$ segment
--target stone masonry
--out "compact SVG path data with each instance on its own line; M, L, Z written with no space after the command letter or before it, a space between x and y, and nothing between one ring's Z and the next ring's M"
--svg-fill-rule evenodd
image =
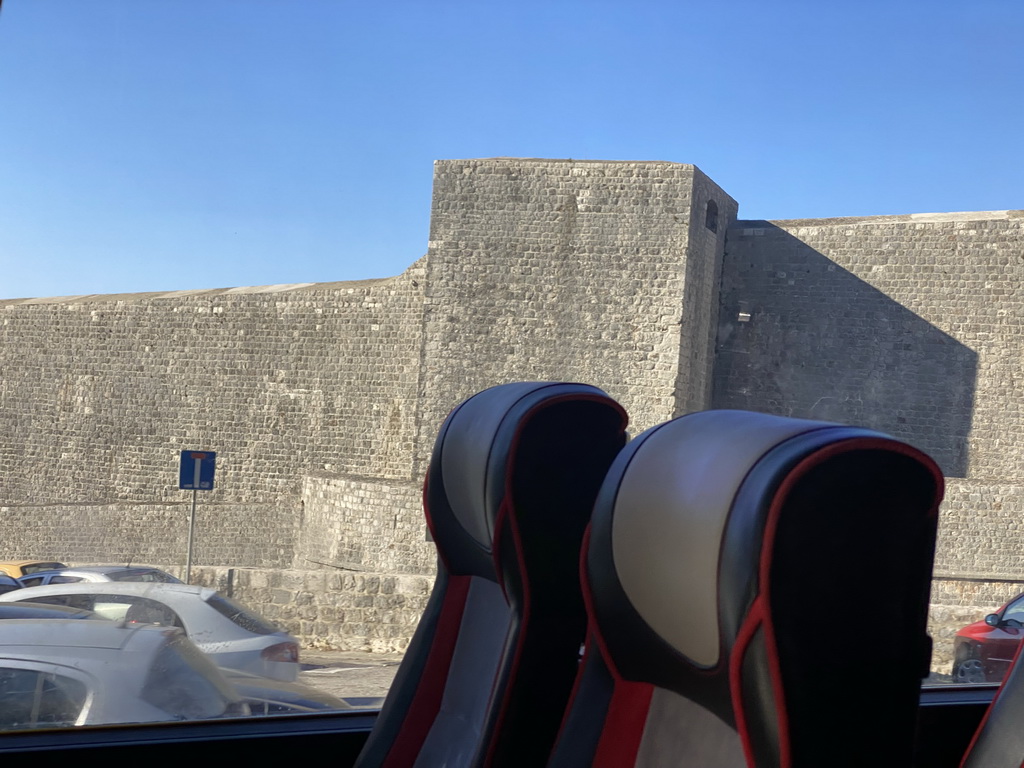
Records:
M199 495L195 555L198 578L230 587L315 645L384 650L404 648L427 592L435 561L419 509L422 478L437 428L452 406L479 389L515 379L574 380L600 385L628 409L634 433L680 413L711 407L740 408L859 424L887 431L932 453L947 475L934 597L950 627L967 614L978 615L1023 588L1024 509L1022 380L1024 211L766 222L737 220L738 204L694 166L657 162L499 159L437 162L428 252L400 276L369 281L123 295L0 300L0 524L7 557L43 557L75 562L148 562L173 569L183 566L190 495L177 489L177 453L184 448L218 450L217 490Z
M1024 211L896 216L812 221L738 222L730 233L722 290L713 405L852 423L879 429L922 448L936 459L948 479L936 568L938 575L1006 580L1024 577L1024 565L1017 553L1024 551L1024 353L1024 293Z

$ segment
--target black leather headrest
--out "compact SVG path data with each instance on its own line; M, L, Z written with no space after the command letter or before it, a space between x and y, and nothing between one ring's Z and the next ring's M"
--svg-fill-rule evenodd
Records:
M595 506L586 564L589 598L610 660L626 679L652 683L691 698L735 725L727 664L758 594L766 593L769 578L783 584L783 575L772 576L785 547L784 565L799 569L812 563L806 589L773 594L771 611L787 600L811 617L820 607L807 599L814 578L833 579L832 564L852 577L850 559L860 550L868 560L861 567L870 572L875 535L858 527L870 515L883 514L892 535L904 538L910 590L923 590L923 607L917 604L904 618L913 623L924 616L934 543L935 514L942 490L942 474L926 455L881 433L853 427L739 411L707 411L688 415L647 430L625 447L611 467ZM858 503L859 489L864 489L868 515L844 506ZM776 538L778 519L799 521L786 529L784 538ZM922 622L916 648L924 654Z
M472 396L454 409L443 424L436 442L427 479L426 502L428 521L440 555L452 573L464 573L495 578L492 557L497 520L503 504L507 502L513 478L521 466L528 464L538 473L543 470L532 457L523 454L522 435L531 434L530 451L535 454L565 441L565 430L576 430L583 439L592 430L597 409L611 426L610 432L618 442L613 451L624 441L626 414L619 405L600 389L586 384L551 382L521 382L495 386ZM571 473L542 478L552 495L564 491L559 485L572 483ZM554 409L573 409L562 418L544 418ZM571 457L562 456L562 463L571 464Z

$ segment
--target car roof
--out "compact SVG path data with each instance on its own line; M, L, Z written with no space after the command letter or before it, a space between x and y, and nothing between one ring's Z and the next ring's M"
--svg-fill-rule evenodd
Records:
M146 582L90 582L26 587L4 594L0 594L0 600L15 601L9 596L16 595L23 600L35 596L73 594L112 594L142 596L172 600L194 595L206 600L217 592L213 589L195 585Z
M30 578L53 575L71 575L79 573L96 574L107 574L127 572L148 573L148 572L167 573L154 567L146 566L109 566L100 565L96 566L70 566L57 569L52 569L37 571L27 574L23 578Z
M24 654L26 648L75 648L105 650L121 650L138 637L140 642L162 644L169 635L165 634L158 636L138 635L140 631L154 630L165 633L178 633L179 629L143 624L128 624L100 619L13 619L5 622L0 637L0 657Z
M52 570L61 572L76 571L95 573L114 573L124 571L153 571L164 572L159 569L151 566L111 565L84 565L80 566L69 566L64 568ZM48 570L46 573L52 572Z
M79 619L92 618L105 620L103 617L91 611L59 605L28 602L14 602L0 605L0 619L8 620L13 619L70 619L75 618Z
M0 567L10 566L17 567L39 563L58 563L59 561L48 559L25 559L21 560L16 560L0 561Z

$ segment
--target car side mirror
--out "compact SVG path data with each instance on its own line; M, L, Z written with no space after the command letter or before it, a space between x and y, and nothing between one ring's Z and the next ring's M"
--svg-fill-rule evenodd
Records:
M983 621L989 626L994 627L998 627L1000 623L999 615L995 613L986 615Z

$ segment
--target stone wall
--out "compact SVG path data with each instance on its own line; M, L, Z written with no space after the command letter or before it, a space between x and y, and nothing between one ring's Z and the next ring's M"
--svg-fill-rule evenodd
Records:
M296 568L333 567L356 571L415 574L433 574L437 550L427 539L427 533L421 510L422 482L384 483L364 478L344 478L331 475L306 476L302 491L302 510Z
M162 568L171 568L186 563L191 500L190 493L187 500L157 504L90 504L14 505L0 507L0 529L3 533L3 559L39 558L47 560L127 564L143 562L157 563ZM207 504L201 494L197 504L193 552L193 563L230 563L267 567L290 568L294 562L299 522L295 505L290 503L258 504Z
M497 383L518 380L567 380L588 382L604 389L628 408L633 432L677 415L680 391L687 405L707 406L705 382L709 375L717 280L727 227L736 215L736 203L695 167L670 163L589 162L501 159L438 162L436 166L427 271L424 426L434 430L450 408L475 391ZM707 201L715 200L718 210L717 232L705 228Z
M986 213L918 215L808 221L740 221L730 230L724 269L713 401L714 407L751 409L791 416L846 422L880 429L923 449L938 461L949 481L941 516L937 573L944 575L981 576L998 580L1024 577L1024 563L1018 555L1024 546L1024 390L1022 344L1024 337L1024 257L1024 211Z
M305 648L314 648L389 653L404 652L428 599L433 583L433 577L387 573L356 573L339 570L324 571L201 567L192 570L192 583L210 587L241 602L295 636Z
M8 555L88 561L150 561L171 568L183 562L190 495L177 489L178 452L185 448L218 450L217 490L199 495L195 563L232 570L254 605L267 600L314 645L350 636L369 646L400 645L410 635L435 559L422 522L420 487L436 431L451 407L480 388L521 379L584 381L602 387L628 409L633 433L687 411L716 406L862 424L895 434L935 456L950 481L942 516L937 571L951 585L935 592L936 605L973 610L990 598L963 585L989 583L991 595L1024 577L1018 553L1024 543L1022 323L1024 212L949 214L774 222L736 221L737 203L693 166L680 164L493 159L437 162L428 254L399 277L373 281L147 294L0 301L0 529Z
M379 482L411 483L422 343L422 263L397 278L364 282L118 296L1 301L0 390L0 528L9 556L112 560L133 558L170 564L184 560L189 494L176 487L180 449L217 450L216 490L199 494L196 563L244 566L290 565L296 553L302 479L312 472L372 476Z

